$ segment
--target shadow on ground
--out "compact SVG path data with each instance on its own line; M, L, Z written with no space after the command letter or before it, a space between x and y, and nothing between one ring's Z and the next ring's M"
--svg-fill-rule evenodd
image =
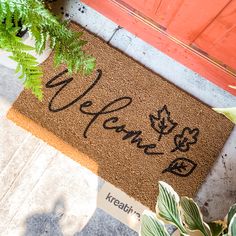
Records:
M88 223L81 231L74 234L74 236L124 236L137 236L138 234L134 231L129 228L102 210L98 208L97 208L95 212Z
M47 212L43 213L37 213L30 216L26 219L25 224L25 231L23 236L63 236L63 229L60 222L65 215L65 204L64 200L59 199L55 203L52 211ZM102 210L97 208L93 215L83 229L78 231L73 234L73 236L137 236L138 234Z
M64 214L65 208L64 203L62 200L58 200L55 204L53 209L51 212L43 213L37 213L28 217L25 222L26 226L26 230L25 231L24 236L41 236L45 235L56 236L61 236L63 235L62 230L60 226L60 221Z

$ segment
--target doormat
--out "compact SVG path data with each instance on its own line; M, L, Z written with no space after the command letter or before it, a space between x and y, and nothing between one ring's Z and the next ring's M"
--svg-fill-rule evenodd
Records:
M171 185L182 195L194 196L212 166L233 128L233 124L224 117L167 81L92 34L86 31L76 24L71 25L74 30L85 31L83 36L88 42L84 50L96 57L97 61L96 69L92 75L86 77L79 74L69 75L65 67L53 68L52 54L43 64L44 76L43 80L44 88L44 99L41 103L28 91L23 91L13 105L8 114L9 118L53 146L74 159L146 206L154 210L156 199L158 193L157 182L162 179Z

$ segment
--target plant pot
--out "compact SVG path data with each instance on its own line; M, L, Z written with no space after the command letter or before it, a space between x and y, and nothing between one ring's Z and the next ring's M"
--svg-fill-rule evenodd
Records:
M10 52L8 52L0 49L0 64L12 69L16 69L17 65L17 63L13 60L8 57L12 55L12 53ZM45 50L40 55L35 52L34 50L28 52L32 55L37 59L38 64L40 64L48 58L52 50L51 51L49 40L48 40L46 44ZM23 43L28 45L34 47L35 43L35 41L30 32L28 30L22 37Z

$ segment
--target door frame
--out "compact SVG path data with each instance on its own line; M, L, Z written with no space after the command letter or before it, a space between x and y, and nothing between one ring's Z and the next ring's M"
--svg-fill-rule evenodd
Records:
M99 12L113 21L152 45L169 56L196 72L225 90L236 96L236 89L232 88L232 86L236 86L236 74L232 71L229 70L212 59L206 54L199 49L190 47L174 37L168 35L162 27L150 19L147 18L125 3L120 0L104 0L100 1L96 0L81 0L86 4Z

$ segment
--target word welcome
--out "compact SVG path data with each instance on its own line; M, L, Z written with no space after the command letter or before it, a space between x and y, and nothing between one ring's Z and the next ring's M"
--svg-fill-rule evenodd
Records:
M103 107L97 111L92 111L87 109L93 107L93 101L89 100L81 103L79 107L79 111L83 114L91 116L91 119L85 128L83 135L84 139L88 137L88 132L93 124L95 123L100 116L104 116L104 120L102 126L105 130L113 130L118 133L122 133L122 140L126 140L130 139L130 144L136 144L137 149L143 149L144 154L149 155L163 155L164 153L156 151L157 145L153 143L149 144L143 144L142 131L140 130L129 130L126 126L126 124L118 124L119 118L118 116L106 117L110 114L117 112L126 108L132 104L132 98L128 96L124 96L115 99L109 102ZM46 83L46 88L52 88L59 87L59 88L49 102L48 108L52 112L59 112L63 110L67 109L78 102L88 94L98 83L102 76L102 71L98 69L97 71L97 75L92 83L85 91L78 95L78 97L63 106L59 107L53 107L54 101L59 97L62 90L66 88L67 85L73 81L73 77L67 78L58 82L56 81L69 71L66 69L54 77Z

